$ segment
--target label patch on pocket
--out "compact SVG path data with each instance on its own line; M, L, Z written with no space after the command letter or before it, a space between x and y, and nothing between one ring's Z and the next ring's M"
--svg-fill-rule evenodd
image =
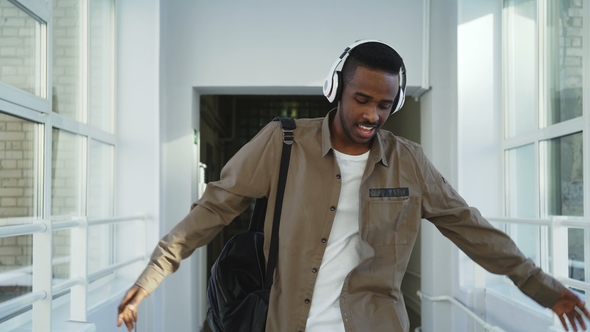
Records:
M370 197L405 197L409 196L409 188L405 187L403 188L388 188L370 189Z

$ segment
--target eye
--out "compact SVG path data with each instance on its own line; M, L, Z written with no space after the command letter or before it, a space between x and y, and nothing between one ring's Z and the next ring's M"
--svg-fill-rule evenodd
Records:
M368 98L360 97L357 96L355 99L357 103L362 104L366 104L368 102Z
M382 109L390 109L392 107L392 103L380 103L379 106Z

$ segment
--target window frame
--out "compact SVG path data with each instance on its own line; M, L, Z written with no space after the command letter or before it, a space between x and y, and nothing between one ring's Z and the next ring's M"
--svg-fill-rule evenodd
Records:
M36 19L39 24L37 45L39 49L37 56L39 72L37 78L41 81L38 85L42 92L38 95L27 92L0 81L0 109L3 113L35 123L39 134L36 142L39 146L35 161L39 166L36 187L38 191L38 214L30 220L35 228L37 223L46 231L32 231L25 234L33 234L33 292L40 291L45 292L45 297L32 303L33 309L0 323L0 328L13 328L30 321L34 330L49 331L51 327L52 309L56 305L70 303L70 320L85 321L88 313L88 293L105 283L113 282L116 275L113 270L105 275L88 274L88 227L95 225L109 224L109 245L111 249L109 268L130 265L139 260L145 261L146 257L141 255L126 262L115 264L116 258L113 251L115 240L113 223L135 221L137 226L142 228L141 222L146 216L134 216L126 218L114 218L116 178L116 153L118 142L116 127L116 55L117 51L116 34L116 0L110 0L110 20L105 23L110 25L110 41L109 92L110 132L93 127L88 123L89 101L89 64L90 36L88 26L90 22L89 0L80 0L80 42L78 50L81 66L80 74L82 107L82 120L78 121L52 111L53 15L53 0L7 0L12 4ZM64 131L83 137L86 141L82 157L84 166L82 182L83 200L87 201L89 193L88 179L90 159L90 146L93 141L112 146L110 154L110 211L107 217L88 221L88 203L83 203L83 215L72 220L59 223L51 221L52 173L52 135L53 129ZM52 289L62 289L59 293L63 293L63 285L52 285L52 236L57 227L71 230L72 247L81 249L70 252L71 262L78 267L69 270L75 274L62 284L70 284L65 290L68 295L53 299Z
M508 71L510 59L508 55L508 26L506 18L506 3L503 4L502 44L503 50L502 65L504 136L502 143L502 157L504 161L504 212L506 217L496 220L504 223L505 231L524 223L539 226L540 232L539 240L540 244L539 251L542 269L551 273L567 286L576 288L582 286L587 290L590 285L590 244L590 208L590 181L583 183L583 200L584 212L583 217L554 216L548 215L548 199L546 179L548 179L548 158L546 150L550 140L582 132L583 146L583 170L590 175L590 136L587 132L590 128L590 76L587 61L584 69L582 107L582 116L548 125L547 120L549 96L549 77L551 70L548 53L550 47L549 38L549 6L554 0L537 0L537 33L536 50L538 61L536 66L537 108L535 115L536 129L522 134L509 135L510 119L508 100L510 93L509 75ZM508 216L507 203L510 199L508 174L509 162L507 155L511 150L533 143L535 152L535 184L536 200L535 220L524 220ZM558 244L568 243L567 228L578 228L584 226L584 249L585 283L570 279L567 270L567 256L568 248L556 248ZM590 34L587 30L583 37L583 59L590 59ZM587 3L583 9L585 23L590 21L590 7ZM565 257L565 267L562 261L550 257Z

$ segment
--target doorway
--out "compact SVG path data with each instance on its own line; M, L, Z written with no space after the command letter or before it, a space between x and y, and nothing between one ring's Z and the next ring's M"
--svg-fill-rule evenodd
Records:
M328 102L324 96L312 95L299 96L295 95L201 95L200 104L200 160L204 167L204 177L205 183L218 180L222 168L234 154L276 116L288 116L294 118L309 118L324 117L335 105ZM420 287L420 236L418 236L402 286L412 332L420 323L420 301L416 294ZM405 102L403 109L389 118L382 128L420 144L420 104L418 100L408 98ZM210 270L226 242L234 235L247 230L252 209L252 205L218 234L207 246L207 280L210 276ZM209 331L206 323L204 331Z

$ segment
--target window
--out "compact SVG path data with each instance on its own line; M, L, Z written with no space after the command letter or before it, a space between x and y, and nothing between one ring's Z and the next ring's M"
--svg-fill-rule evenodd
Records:
M43 38L42 31L44 24L36 19L28 12L8 0L0 0L0 11L2 19L0 22L0 43L1 47L0 54L0 81L22 90L41 97L45 96L43 80L45 76L41 69L43 68L42 59L40 55L43 50L41 48Z
M114 217L114 158L116 146L114 127L114 0L54 0L50 2L39 0L0 0L0 155L0 308L0 330L16 328L23 320L12 321L20 314L31 315L31 306L12 307L13 300L26 298L34 306L41 301L50 302L69 292L86 291L87 285L112 274L113 269L104 271L115 263L114 251L115 226L103 221ZM38 317L50 314L52 305L45 305L42 310L49 310ZM84 320L83 316L71 316L72 320Z
M527 256L531 258L546 271L550 271L567 285L583 294L589 288L590 257L584 253L590 249L590 228L588 195L589 185L584 183L584 158L587 158L588 140L586 122L590 92L588 84L588 66L590 56L587 45L590 37L588 26L590 21L588 4L584 1L554 0L504 0L504 82L505 138L504 142L506 193L505 205L506 215L514 221L507 224L507 231Z

